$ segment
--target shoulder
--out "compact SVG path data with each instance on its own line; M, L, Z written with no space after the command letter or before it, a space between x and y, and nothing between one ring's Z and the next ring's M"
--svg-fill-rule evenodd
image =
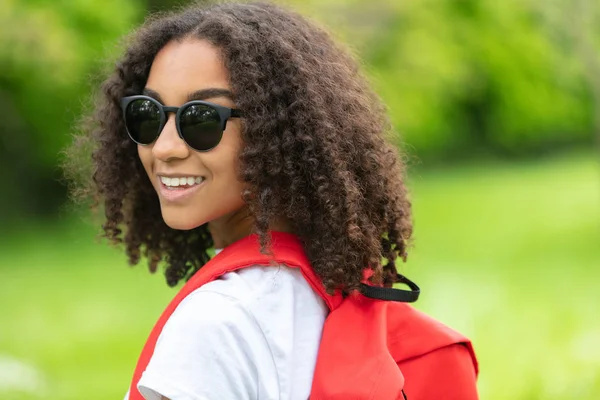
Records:
M173 335L178 335L182 332L186 332L186 336L192 340L208 340L225 331L232 333L238 333L259 330L252 314L243 300L236 296L216 291L206 290L196 290L189 295L180 303L166 323L158 340L157 346Z
M280 265L278 266L256 266L248 267L238 271L228 273L216 280L206 284L189 294L177 307L165 325L159 341L180 328L184 328L188 332L195 332L203 336L215 332L226 330L233 332L237 331L260 330L260 325L256 318L265 311L274 311L273 307L267 305L271 303L287 305L286 299L292 302L303 301L303 308L308 309L314 306L324 308L323 302L304 279L299 269Z
M284 321L291 323L293 318L297 323L310 322L320 326L328 312L328 308L323 300L311 287L302 274L299 268L294 268L283 265L277 266L254 266L224 275L221 279L212 282L199 289L199 293L212 291L216 293L220 293L231 299L235 298L253 317L257 325L268 332L267 338L270 343L275 330L282 330L281 334L289 327Z
M248 398L249 393L278 391L278 358L273 356L274 344L272 336L294 338L292 332L286 331L295 324L290 318L301 305L303 318L322 323L326 315L326 306L303 278L299 270L283 266L254 266L226 274L194 291L181 302L163 328L156 345L155 351L138 386L147 399L161 399L153 396L159 394L173 400L187 397L181 395L181 391L192 394L198 398Z
M250 301L258 296L267 294L284 286L289 287L305 287L310 289L309 285L303 277L299 268L292 268L285 265L270 265L268 266L256 265L225 274L218 279L207 284L196 290L196 292L214 292L223 294L242 301Z
M223 293L207 290L196 290L182 301L166 323L159 337L152 357L138 384L139 391L149 400L159 399L163 396L172 400L195 398L196 399L229 398L251 399L258 390L258 372L267 374L274 369L271 360L270 352L261 329L251 313L240 299Z

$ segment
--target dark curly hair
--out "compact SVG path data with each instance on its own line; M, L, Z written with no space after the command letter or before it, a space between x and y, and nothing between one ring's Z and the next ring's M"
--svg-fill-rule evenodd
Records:
M138 158L136 146L127 136L119 104L121 97L142 93L155 55L169 41L192 37L207 40L218 48L229 72L237 108L243 111L239 178L248 187L242 195L255 219L254 231L259 235L264 251L268 252L270 222L279 217L285 217L302 242L314 269L329 291L341 289L345 294L358 288L364 268L370 266L375 272L371 282L391 285L396 277L395 261L399 257L405 259L412 230L410 205L403 179L404 165L395 148L385 140L391 129L385 108L360 71L350 52L336 44L328 33L300 15L270 3L226 3L207 6L195 5L176 12L154 16L130 37L124 55L109 78L104 81L93 111L67 151L66 174L73 179L86 174L81 162L92 153L92 170L76 192L81 197L93 198L105 210L104 235L113 243L124 243L131 265L146 257L152 272L164 261L167 284L173 285L191 276L210 259L209 251L213 244L206 225L187 231L170 229L162 219L158 198Z

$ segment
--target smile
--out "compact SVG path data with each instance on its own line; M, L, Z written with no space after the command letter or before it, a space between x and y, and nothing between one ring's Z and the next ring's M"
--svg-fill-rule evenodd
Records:
M157 190L161 199L169 203L181 203L186 204L198 190L204 186L205 181L205 177L193 176L169 177L158 175L158 186Z
M169 188L184 187L190 187L201 184L205 179L202 177L174 177L158 176L162 184Z

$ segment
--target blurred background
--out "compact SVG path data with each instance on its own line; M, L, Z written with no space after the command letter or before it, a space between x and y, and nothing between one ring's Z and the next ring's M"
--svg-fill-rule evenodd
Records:
M600 176L600 3L596 0L282 0L327 26L361 58L365 71L385 101L398 134L396 141L409 156L411 190L415 213L415 246L401 270L420 284L424 294L416 306L468 335L474 342L481 364L479 384L482 399L600 399ZM1 0L0 5L0 179L5 183L0 192L0 397L7 399L123 399L142 344L162 309L175 293L159 274L150 276L143 265L128 269L123 252L97 239L99 220L69 202L59 165L61 153L92 94L120 52L119 39L144 20L150 12L169 9L186 1L152 0Z

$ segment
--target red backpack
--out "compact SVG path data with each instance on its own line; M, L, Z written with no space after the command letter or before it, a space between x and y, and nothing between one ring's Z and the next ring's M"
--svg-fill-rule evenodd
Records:
M404 400L478 400L476 385L478 364L470 341L460 334L405 303L418 298L418 287L406 279L413 291L364 286L362 292L344 298L338 294L332 296L327 294L321 282L312 269L299 240L295 235L272 231L272 250L274 257L261 254L257 236L249 236L227 247L199 270L183 287L163 313L151 332L138 361L131 385L129 400L144 400L137 388L137 384L153 353L155 345L164 325L181 301L194 290L226 273L250 266L280 264L301 269L304 278L323 299L331 311L325 322L314 375L310 398L314 400Z

